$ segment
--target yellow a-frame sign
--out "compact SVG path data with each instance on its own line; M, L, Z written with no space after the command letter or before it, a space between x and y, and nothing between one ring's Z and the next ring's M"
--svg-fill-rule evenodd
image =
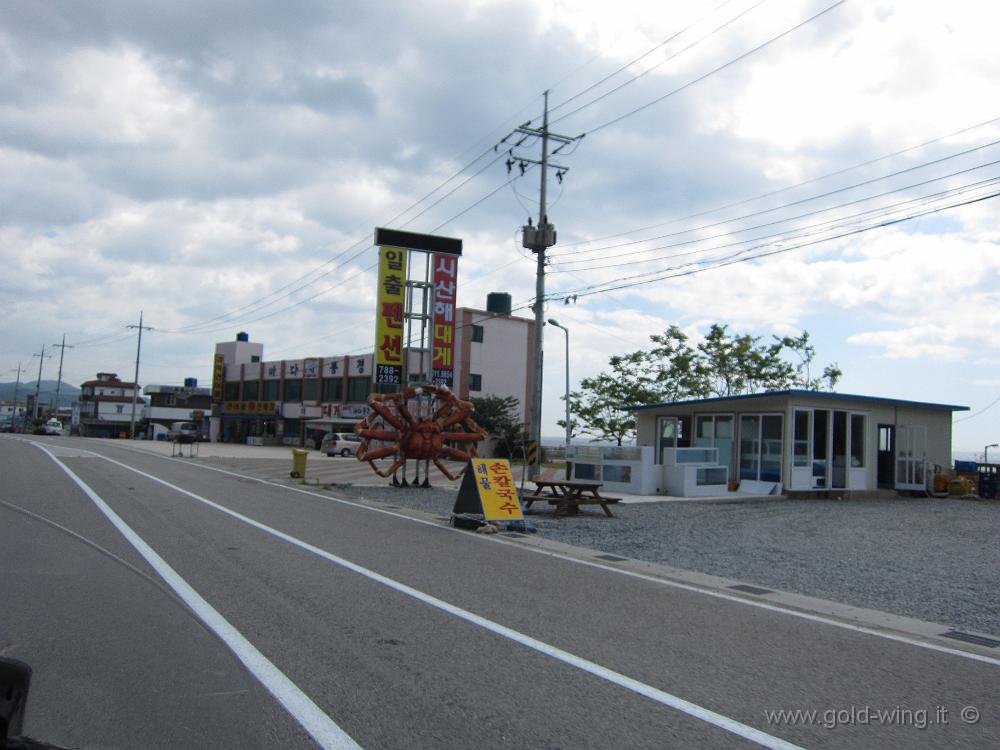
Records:
M472 458L463 478L453 511L454 514L463 513L482 514L485 520L494 521L524 520L508 459Z

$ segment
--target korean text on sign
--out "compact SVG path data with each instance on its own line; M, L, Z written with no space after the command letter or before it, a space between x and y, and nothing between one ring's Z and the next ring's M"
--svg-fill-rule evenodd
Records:
M515 484L511 472L509 462L503 459L473 459L472 463L484 515L487 520L519 520L523 518Z
M434 302L433 331L433 379L435 383L452 387L454 383L454 372L455 318L457 283L457 256L435 253L432 257L433 266Z
M375 367L375 383L400 384L402 377L404 302L405 298L407 250L393 247L380 247L379 277L376 316Z

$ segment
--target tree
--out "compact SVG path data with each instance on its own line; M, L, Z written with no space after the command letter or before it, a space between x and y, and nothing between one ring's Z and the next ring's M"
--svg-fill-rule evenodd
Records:
M570 411L578 418L573 421L580 425L580 433L591 436L593 440L613 441L620 446L625 438L631 436L635 432L636 422L634 413L622 411L620 407L634 403L634 391L630 391L627 383L620 379L613 373L602 373L594 378L586 378L581 381L581 391L573 391L570 396Z
M503 450L497 452L502 455L511 456L522 438L523 426L519 418L519 401L515 396L502 397L493 395L482 397L474 397L470 399L475 408L473 417L478 424L499 441L498 446L502 446Z
M609 358L610 370L580 382L581 390L571 393L570 404L574 428L596 440L615 441L618 445L634 435L636 423L634 412L622 411L623 407L714 396L724 397L787 389L795 387L813 390L833 389L842 374L836 363L824 366L822 377L812 379L810 367L816 353L805 330L799 337L773 337L769 344L750 334L729 335L727 325L713 324L702 341L692 348L686 334L675 326L650 337L654 347ZM788 361L787 355L795 357L797 361Z

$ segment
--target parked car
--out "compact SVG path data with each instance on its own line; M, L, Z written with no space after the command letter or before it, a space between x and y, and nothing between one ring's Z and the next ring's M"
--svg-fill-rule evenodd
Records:
M167 434L167 439L171 441L175 441L179 443L192 443L200 440L200 433L197 425L192 422L173 422Z
M360 437L352 433L327 433L322 440L320 447L320 451L331 457L335 455L346 456L356 455L358 444L362 441Z
M52 418L48 420L36 430L36 434L53 435L62 435L63 431L63 425L57 418Z

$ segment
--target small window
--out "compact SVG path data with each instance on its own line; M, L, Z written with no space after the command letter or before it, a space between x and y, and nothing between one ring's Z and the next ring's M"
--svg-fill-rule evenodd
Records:
M123 414L124 412L124 406L122 405L117 405L116 409L118 414Z
M260 361L260 356L258 355L251 355L251 363L259 363Z
M279 391L280 381L276 380L266 380L264 384L263 400L268 401L277 401L279 398Z
M469 390L479 392L482 390L482 376L479 374L474 374L470 373L469 378Z
M299 380L286 380L284 384L284 390L283 401L297 402L302 400L302 382Z
M850 415L850 440L851 462L852 468L863 468L865 464L865 415L855 414Z
M328 378L323 380L323 402L340 402L343 398L343 378L337 377L333 378Z
M484 327L479 325L471 325L471 338L472 342L476 342L481 343L484 341Z
M352 377L348 379L348 390L347 401L352 402L365 402L371 391L372 378L366 377Z
M302 401L317 401L318 383L315 379L304 380L302 387Z

